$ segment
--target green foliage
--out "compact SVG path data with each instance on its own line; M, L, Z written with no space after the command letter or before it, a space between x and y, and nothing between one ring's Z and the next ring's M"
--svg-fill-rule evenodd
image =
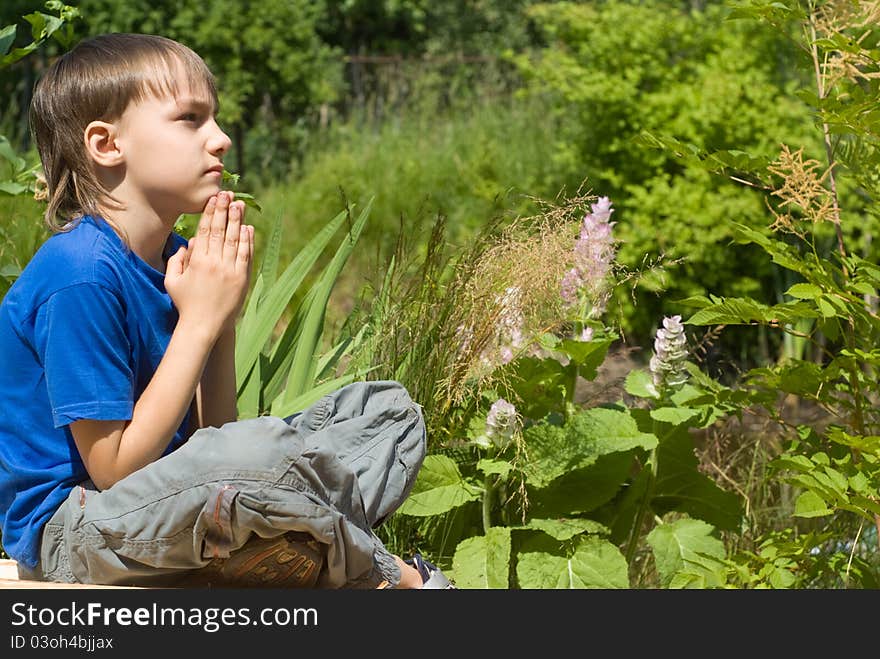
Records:
M727 246L733 234L726 219L733 218L752 227L768 223L758 189L743 190L706 170L709 163L725 168L725 174L751 181L748 171L773 158L781 141L806 145L811 153L820 153L820 143L809 129L809 109L792 94L801 81L801 56L787 38L753 23L725 20L727 10L715 3L700 3L700 10L683 3L610 1L599 3L554 2L535 5L527 11L546 39L546 46L532 55L524 53L514 58L530 93L548 98L560 128L551 136L556 146L555 160L564 164L571 186L586 177L590 187L619 200L615 218L622 243L619 261L632 271L663 256L666 264L680 263L635 280L635 299L621 287L619 299L622 329L638 344L647 340L658 315L671 312L673 300L714 292L727 296L758 295L775 290L772 271L757 251L744 251L730 260ZM652 140L669 140L712 155L708 164L694 156L679 159L673 151L650 148Z
M276 219L264 259L237 329L236 354L236 379L238 383L239 415L242 419L267 413L283 417L303 409L323 395L366 375L366 370L335 376L340 359L356 347L358 337L346 340L322 354L326 310L332 290L368 219L371 206L369 202L352 224L351 209L336 215L276 277L282 234L280 216ZM325 266L306 290L304 284L320 256L333 236L347 220L350 229L330 262ZM299 301L280 335L274 333L291 302L299 292Z
M335 100L341 83L341 68L336 51L319 38L316 29L325 12L325 3L308 0L277 2L273 0L210 0L198 4L177 2L173 0L139 0L122 3L111 0L81 0L79 5L85 16L86 30L82 37L107 32L136 32L160 34L184 43L201 55L217 78L220 98L220 124L229 127L233 136L236 170L243 175L252 168L263 175L278 176L285 171L293 153L299 148L309 116L316 114L319 104Z
M571 405L571 390L578 378L593 379L616 334L594 323L590 341L540 339L554 350L546 356L522 356L499 368L509 372L503 387L505 398L518 401L523 427L509 442L500 442L490 429L488 404L499 397L494 391L483 391L479 400L466 403L465 421L459 423L468 439L457 451L438 451L427 457L409 499L399 509L400 516L441 518L453 513L473 522L458 524L459 536L445 537L455 545L451 570L461 587L496 588L623 588L640 583L633 562L635 548L644 544L643 521L656 516L690 516L670 524L650 538L669 583L680 572L675 584L721 584L708 568L697 569L701 552L724 559L722 541L708 538L718 529L739 530L743 511L739 497L724 491L699 471L689 428L705 427L737 410L742 397L696 372L690 383L660 397L637 371L629 377L630 392L644 397L647 407L627 407L621 404L584 409ZM684 548L676 563L670 553L670 539L681 535Z
M880 417L876 403L880 396L876 347L880 334L880 318L877 314L878 272L873 260L861 256L860 231L872 232L874 225L847 228L845 220L856 218L877 201L877 186L865 172L880 166L875 108L880 97L876 76L880 66L875 25L864 32L863 5L847 5L751 2L738 8L737 16L757 17L775 24L792 19L802 24L802 45L815 64L814 92L801 94L815 105L818 131L827 146L825 163L805 161L787 148L768 169L773 201L767 201L775 217L774 233L761 232L733 223L737 242L758 245L775 265L789 273L785 301L772 307L748 298L733 300L713 297L689 300L700 309L687 321L692 324L749 323L792 334L817 347L815 360L788 358L773 366L749 370L744 382L773 418L783 420L776 396L781 393L818 404L829 413L830 424L795 426L782 453L771 464L771 477L784 481L797 492L792 511L796 532L769 533L759 540L758 552L746 552L732 560L731 581L740 585L782 587L834 582L875 588L880 570L876 544L868 559L856 555L854 542L848 556L826 544L837 529L858 527L856 538L880 521ZM840 191L854 185L862 199L854 202ZM838 166L835 145L853 166ZM819 62L850 63L851 68L820 67ZM796 528L810 530L799 537Z

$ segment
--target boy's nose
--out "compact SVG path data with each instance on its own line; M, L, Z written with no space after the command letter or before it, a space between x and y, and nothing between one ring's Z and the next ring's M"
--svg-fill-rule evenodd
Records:
M215 122L215 131L210 140L209 145L209 149L211 153L221 155L226 153L231 147L231 140L227 134L218 127Z

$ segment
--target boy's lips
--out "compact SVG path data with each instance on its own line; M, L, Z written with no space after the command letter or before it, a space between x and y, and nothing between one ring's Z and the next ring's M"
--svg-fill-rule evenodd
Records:
M222 165L215 165L207 170L205 174L217 174L222 176L223 170L224 169Z

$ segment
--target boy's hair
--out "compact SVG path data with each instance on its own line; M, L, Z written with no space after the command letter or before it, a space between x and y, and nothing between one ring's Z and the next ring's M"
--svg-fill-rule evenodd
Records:
M217 108L217 91L214 77L202 59L189 48L173 40L155 35L115 33L97 36L83 41L56 60L37 83L30 111L31 126L42 164L48 190L48 207L45 213L46 223L53 232L62 231L71 219L99 213L99 203L117 208L122 206L99 181L84 145L84 132L89 123L96 120L111 122L117 120L129 105L149 97L176 96L181 85L186 82L194 93L206 92ZM176 79L181 71L184 76L183 80Z

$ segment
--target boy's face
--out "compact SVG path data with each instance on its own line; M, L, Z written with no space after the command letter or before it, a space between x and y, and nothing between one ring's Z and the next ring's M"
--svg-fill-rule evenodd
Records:
M208 96L195 94L183 83L176 98L169 94L161 97L149 95L143 100L128 106L117 123L118 131L117 139L124 157L125 171L124 201L151 207L162 218L174 221L180 214L201 212L209 198L221 189L222 158L231 146L231 141L215 122L213 100Z

